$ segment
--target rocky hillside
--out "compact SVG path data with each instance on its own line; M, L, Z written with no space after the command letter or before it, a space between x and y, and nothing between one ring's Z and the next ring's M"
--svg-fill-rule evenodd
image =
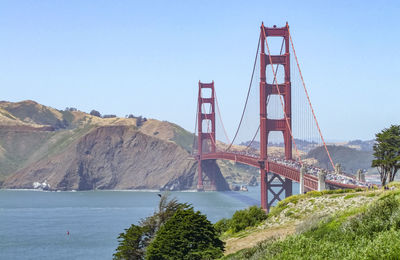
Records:
M57 190L124 189L162 189L175 190L192 189L196 188L197 168L197 162L191 158L189 153L193 140L193 135L176 125L168 122L163 122L156 120L141 120L140 125L137 118L103 118L75 110L62 111L41 105L33 101L25 101L14 103L2 101L0 105L0 183L3 188L31 188L38 187ZM218 177L217 190L225 190L229 188L215 161L205 165L205 171L209 170Z

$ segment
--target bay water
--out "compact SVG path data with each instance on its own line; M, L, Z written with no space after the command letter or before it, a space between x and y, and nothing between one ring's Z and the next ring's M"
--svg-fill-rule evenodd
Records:
M20 190L0 190L0 259L111 259L118 244L117 236L132 224L137 224L140 219L152 215L157 208L159 200L158 191L97 191L75 192L51 192ZM186 202L192 204L195 209L201 211L213 223L222 218L230 218L236 210L247 208L248 206L260 204L260 187L249 187L249 192L170 192L171 197L177 198L179 202ZM294 183L293 192L298 194L298 185Z

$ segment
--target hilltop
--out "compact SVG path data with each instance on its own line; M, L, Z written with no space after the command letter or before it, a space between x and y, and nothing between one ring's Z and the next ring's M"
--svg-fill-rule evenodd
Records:
M100 117L74 109L59 110L39 104L30 100L15 103L4 101L0 102L0 182L3 188L32 188L36 186L57 190L124 189L165 189L172 190L195 189L197 181L197 163L190 155L193 139L193 135L177 125L169 122L130 116L126 118L117 117L112 115ZM216 187L220 190L229 189L216 164L212 162L207 167L217 167L217 173L220 177Z

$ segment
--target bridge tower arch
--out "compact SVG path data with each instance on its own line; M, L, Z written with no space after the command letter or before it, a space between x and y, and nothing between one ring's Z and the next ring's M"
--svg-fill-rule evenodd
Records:
M292 181L281 177L275 174L268 174L268 137L270 132L275 131L279 131L283 134L285 154L285 159L292 160L291 116L291 90L290 67L290 53L289 28L287 22L285 27L266 27L262 23L261 28L260 42L261 46L260 57L260 162L261 184L261 206L268 211L274 202L280 200L279 197L284 191L286 197L292 195ZM274 119L268 118L268 113L267 109L268 97L272 95L281 95L284 102L284 110L283 112L284 118L278 119ZM266 42L268 37L282 37L284 42L284 53L277 55L270 54L268 48L266 51ZM274 65L283 67L284 73L284 82L275 82L276 77L272 76L267 82L267 69L272 69L268 66L274 66ZM268 199L268 193L272 194L272 198Z
M206 153L216 153L216 145L215 104L215 99L214 80L210 83L203 83L199 81L198 104L197 118L198 120L197 125L198 123L198 140L197 144L198 148L198 178L197 189L200 191L204 190L203 180L202 159L202 155ZM212 189L216 186L214 178L210 178ZM208 96L203 96L206 89L208 92ZM207 108L209 108L207 112Z

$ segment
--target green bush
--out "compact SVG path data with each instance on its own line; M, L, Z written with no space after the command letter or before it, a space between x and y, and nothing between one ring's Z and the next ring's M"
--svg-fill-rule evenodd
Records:
M227 231L229 229L230 221L229 219L224 218L220 220L214 224L214 227L217 233L220 235Z
M264 210L259 207L255 206L252 206L247 209L241 210L235 212L232 218L229 222L229 227L235 233L245 229L248 227L251 227L256 225L260 223L267 218L267 216Z

